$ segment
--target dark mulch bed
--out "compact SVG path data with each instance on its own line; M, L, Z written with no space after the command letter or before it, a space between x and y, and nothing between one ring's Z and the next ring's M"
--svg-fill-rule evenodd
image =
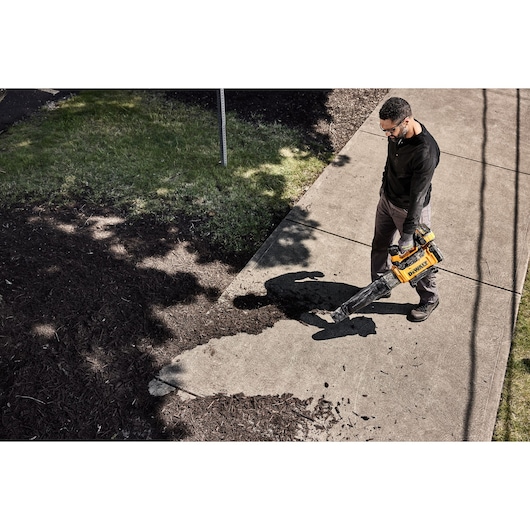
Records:
M0 408L2 412L0 440L182 440L279 441L302 440L309 426L325 428L331 417L329 403L320 402L314 407L290 395L274 396L214 395L183 401L176 393L160 398L148 394L148 382L174 355L216 338L241 332L256 333L291 315L289 309L275 304L218 310L214 302L251 256L227 256L208 242L197 238L186 217L171 225L162 225L148 217L132 222L117 222L117 212L92 210L80 203L68 209L52 210L27 204L0 213ZM300 128L311 142L338 153L385 94L386 90L345 90L226 91L226 107L246 119L279 121ZM27 116L47 101L55 100L73 91L65 91L54 95L38 91L9 91L0 105L0 130ZM168 91L168 97L211 107L216 105L216 91ZM137 266L147 260L165 260L170 250L182 266L171 274L160 267Z

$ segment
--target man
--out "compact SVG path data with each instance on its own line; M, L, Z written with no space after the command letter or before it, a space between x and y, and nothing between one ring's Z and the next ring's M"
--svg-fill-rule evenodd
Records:
M413 235L417 226L422 222L431 228L431 183L434 171L439 162L440 154L438 144L423 124L413 118L410 105L403 98L391 97L383 105L379 112L380 126L388 138L388 153L383 175L380 197L376 212L375 227L371 255L371 273L373 281L386 272L389 268L388 248L392 243L397 230L400 234L399 245L401 254L414 247ZM420 303L408 314L408 319L414 322L425 321L439 304L439 295L436 285L435 272L431 273L417 283L416 289L420 297Z

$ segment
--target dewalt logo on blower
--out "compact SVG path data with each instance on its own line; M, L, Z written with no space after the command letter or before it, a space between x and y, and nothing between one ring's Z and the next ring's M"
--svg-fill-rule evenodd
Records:
M411 271L410 271L407 273L410 278L411 278L417 273L421 270L428 266L429 262L426 260L417 266Z

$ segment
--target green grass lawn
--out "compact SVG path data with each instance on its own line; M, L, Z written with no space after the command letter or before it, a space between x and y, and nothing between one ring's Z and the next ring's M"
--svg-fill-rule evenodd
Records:
M493 439L497 441L530 441L530 271L528 271L519 310L518 317L504 383L504 386Z
M227 113L228 147L228 168L220 165L219 132L216 113L168 100L156 91L113 91L85 91L27 122L18 124L2 136L0 147L0 205L4 207L23 202L59 206L77 202L116 208L130 215L153 214L165 222L182 213L199 219L202 232L228 252L251 252L257 249L262 241L329 162L331 154L315 155L299 133L280 124L253 124L240 120L233 114Z
M7 208L23 203L60 207L81 203L118 209L131 217L148 214L166 222L182 213L199 220L201 234L231 253L252 254L295 202L319 175L331 159L332 153L319 154L304 142L300 133L280 124L251 124L238 119L234 114L227 114L228 146L228 168L220 165L218 124L216 113L166 99L154 91L86 91L12 127L0 137L0 207ZM530 440L530 275L526 280L493 440Z

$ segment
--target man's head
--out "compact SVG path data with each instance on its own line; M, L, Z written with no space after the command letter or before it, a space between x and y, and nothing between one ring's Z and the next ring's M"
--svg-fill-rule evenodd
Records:
M395 141L406 136L409 131L408 126L409 123L412 118L412 112L409 103L403 99L398 97L391 97L384 103L379 112L380 122L381 129L388 135L391 140Z

